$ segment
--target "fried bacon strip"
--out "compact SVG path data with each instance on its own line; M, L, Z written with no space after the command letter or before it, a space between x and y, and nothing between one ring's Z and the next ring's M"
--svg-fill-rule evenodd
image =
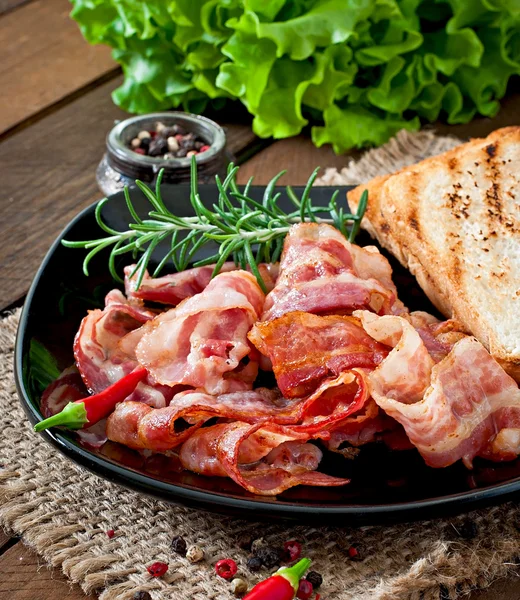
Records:
M118 290L112 290L106 297L104 310L91 310L82 321L74 342L74 354L76 365L90 393L99 393L134 370L139 365L135 355L136 335L140 337L141 326L155 317L155 313L129 304L123 294ZM179 389L175 390L169 387L160 385L150 376L146 380L140 383L133 394L127 399L146 403L156 407L165 406Z
M145 324L142 336L136 347L136 355L140 364L146 367L156 382L171 386L181 384L203 389L212 394L220 394L233 391L250 389L258 371L258 366L247 338L247 333L261 312L265 297L253 276L244 270L218 274L201 293L185 300L175 308L163 313Z
M131 304L140 304L144 301L154 302L174 306L184 300L202 292L210 283L215 265L210 265L189 269L176 273L166 275L152 279L146 271L139 290L136 289L137 273L131 277L136 265L131 265L124 268L125 278L125 293ZM273 289L278 273L278 264L261 264L257 265L266 286L269 291ZM232 262L226 262L221 268L220 273L238 270L237 266Z
M293 311L302 311L317 314L351 314L353 310L364 308L379 314L400 313L405 311L404 307L397 297L396 289L391 278L391 268L387 260L372 246L362 248L348 242L338 230L328 224L302 223L292 226L285 240L280 265L280 272L274 288L267 296L261 320L271 320Z
M359 320L353 317L335 315L325 316L318 316L303 312L292 312L274 320L256 323L248 336L259 351L270 359L278 386L286 398L301 397L314 392L326 378L335 378L345 371L355 368L363 368L372 369L382 361L388 353L389 349L369 336L362 327Z
M445 467L460 459L470 468L474 457L483 456L492 460L510 460L520 453L520 391L516 383L475 338L466 335L454 343L448 354L437 363L433 360L419 334L406 319L395 316L378 317L368 312L358 313L368 333L376 339L394 347L388 356L368 377L372 397L385 412L402 424L411 442L416 446L428 465L435 467Z

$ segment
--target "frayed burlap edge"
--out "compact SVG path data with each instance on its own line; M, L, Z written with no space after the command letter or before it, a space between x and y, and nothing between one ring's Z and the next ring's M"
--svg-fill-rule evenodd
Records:
M433 130L424 130L417 132L410 132L406 130L402 130L382 147L369 150L358 160L351 160L347 165L339 171L334 168L327 168L323 176L316 181L316 185L356 185L368 181L374 177L390 173L429 157L442 153L461 143L459 139L448 136L437 136Z
M233 556L252 585L255 581L244 566L248 555L237 548L237 538L244 533L263 537L275 544L290 538L300 539L318 571L323 572L325 583L320 591L324 600L433 600L458 598L476 587L485 587L499 577L518 574L517 558L520 553L520 509L512 503L472 512L467 516L385 527L316 527L250 522L169 505L128 491L88 473L65 458L32 432L18 403L12 373L14 341L19 316L18 312L0 322L0 426L3 433L0 479L0 522L11 532L18 534L52 566L60 567L70 580L80 584L85 592L98 592L101 600L128 600L137 590L149 591L155 600L212 600L232 598L228 584L214 576L211 565L222 556ZM356 163L351 163L340 172L326 171L321 183L349 184L359 182L452 147L456 142L450 138L436 138L432 132L401 133L381 149L370 151ZM206 560L194 566L170 552L171 537L179 534L205 548ZM164 560L171 567L163 579L149 579L145 566L156 560ZM458 535L468 517L478 526L474 539L467 540ZM347 548L357 541L363 549L363 560L354 563L347 558ZM111 540L104 532L113 528L117 533Z

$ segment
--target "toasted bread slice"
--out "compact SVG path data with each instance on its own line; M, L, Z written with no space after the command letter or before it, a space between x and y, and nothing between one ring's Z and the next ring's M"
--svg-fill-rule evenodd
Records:
M488 348L490 352L515 379L520 382L520 127L509 127L497 130L484 139L475 139L438 156L430 158L391 175L379 177L349 192L348 199L351 209L355 211L364 188L369 192L368 206L362 226L415 275L421 287L442 313L459 321Z

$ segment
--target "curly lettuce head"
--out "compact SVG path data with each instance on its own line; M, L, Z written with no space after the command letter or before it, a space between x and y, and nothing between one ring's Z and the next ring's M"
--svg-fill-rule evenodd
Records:
M317 146L330 142L338 154L362 146L382 144L400 129L418 129L420 123L442 119L450 123L465 123L477 115L494 116L511 77L520 74L520 4L512 0L448 0L440 3L425 0L216 0L72 0L72 15L89 43L110 45L125 74L124 84L113 93L114 102L129 112L142 113L179 107L195 112L203 111L209 102L218 106L227 101L240 100L252 115L254 132L261 137L283 138L298 134L308 123L312 124L312 139Z

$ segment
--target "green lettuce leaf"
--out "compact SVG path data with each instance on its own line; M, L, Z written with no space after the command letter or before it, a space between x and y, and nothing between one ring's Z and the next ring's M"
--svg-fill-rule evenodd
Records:
M334 151L339 154L353 148L359 148L369 145L381 145L401 129L418 130L420 123L417 117L409 121L387 114L379 114L360 107L348 107L343 109L336 105L333 105L324 111L325 127L312 127L312 139L318 148L327 143L332 144Z
M203 111L210 102L216 108L231 100L242 102L253 117L253 129L259 136L280 138L295 135L312 120L312 137L317 146L330 142L337 153L353 148L384 143L401 128L416 129L422 123L442 119L450 123L465 123L478 114L489 116L496 114L511 78L520 74L520 2L516 0L152 0L71 0L72 14L89 43L110 45L125 74L124 82L113 94L114 101L128 112L143 113L177 107L196 112Z

